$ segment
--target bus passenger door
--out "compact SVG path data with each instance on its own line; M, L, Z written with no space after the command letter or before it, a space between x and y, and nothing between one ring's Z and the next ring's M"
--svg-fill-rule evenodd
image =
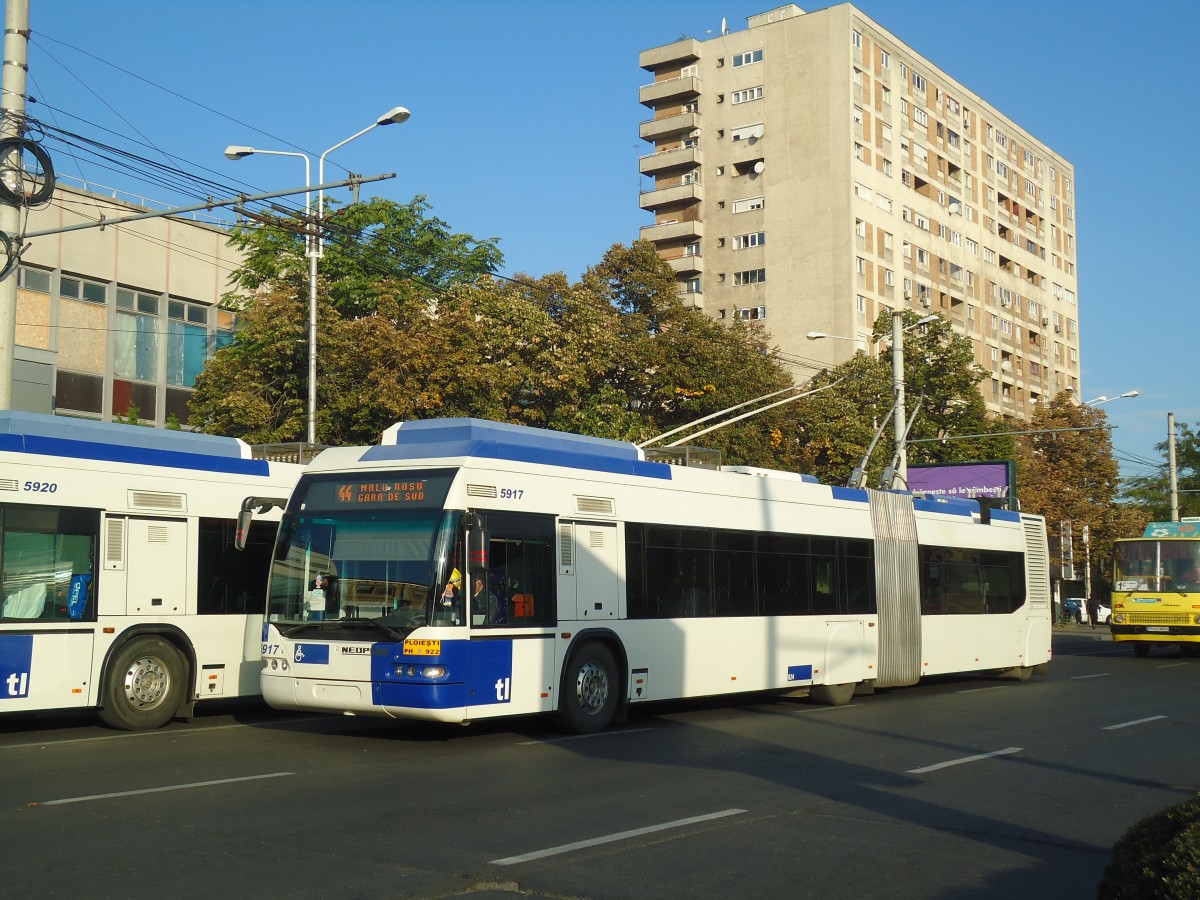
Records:
M124 614L155 617L182 615L186 612L187 592L187 523L181 520L109 517L105 523L104 567L107 573L122 572L126 579ZM118 612L109 603L102 612Z
M617 529L615 524L605 523L575 522L573 526L574 541L575 617L582 622L606 621L617 618L619 596L617 562Z

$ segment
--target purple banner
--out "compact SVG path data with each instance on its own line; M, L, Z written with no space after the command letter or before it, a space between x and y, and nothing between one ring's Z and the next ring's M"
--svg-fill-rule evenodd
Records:
M908 490L961 498L983 497L1006 498L1010 496L1011 488L1009 481L1009 462L989 462L983 463L944 464L927 466L909 466L908 471Z

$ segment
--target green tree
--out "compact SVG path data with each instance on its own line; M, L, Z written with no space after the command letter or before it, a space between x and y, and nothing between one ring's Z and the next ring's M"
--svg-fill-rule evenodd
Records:
M497 270L504 262L495 238L480 240L462 233L453 233L445 222L428 214L431 208L426 197L418 196L407 204L376 198L328 212L323 222L324 245L319 270L334 307L347 316L371 314L385 285L392 280L408 280L431 291L473 281L480 275ZM308 266L302 226L283 217L269 220L272 224L244 224L235 229L229 243L246 254L243 262L230 278L235 290L227 296L227 302L241 308L265 286L285 281L307 291Z
M319 296L318 438L327 444L375 442L381 430L398 420L444 416L471 416L628 440L643 440L676 425L790 384L788 377L768 355L763 333L740 324L728 328L679 303L673 272L648 243L615 247L576 284L559 273L538 279L486 277L433 292L407 279L384 277L368 283L366 273L341 275L341 283L361 283L372 296L372 308L338 306L323 288ZM257 287L257 298L244 309L233 342L216 355L198 380L191 410L207 430L235 434L253 442L297 441L304 430L307 388L306 299L287 270ZM720 431L705 443L723 450L731 462L774 463L781 441L778 424L765 417Z
M1177 421L1175 428L1176 432L1175 449L1178 498L1181 516L1200 516L1200 422L1192 426ZM1144 508L1151 521L1168 521L1171 517L1168 462L1168 443L1164 441L1155 446L1164 461L1151 475L1133 477L1125 484L1122 496L1126 501Z
M975 364L971 339L955 333L944 318L917 327L920 318L914 311L903 312L905 393L908 418L913 420L907 451L908 464L1012 458L1012 439L1002 435L950 440L969 435L989 435L1006 430L1002 424L988 417L985 403L977 388L987 372ZM884 350L875 358L861 351L852 358L812 379L811 388L828 388L798 403L796 412L804 437L795 454L798 467L831 483L844 483L864 456L878 430L893 408L895 397L892 354ZM871 455L865 484L874 486L894 454L894 423L889 421ZM892 333L892 314L885 312L876 320L872 337L877 344L889 340Z

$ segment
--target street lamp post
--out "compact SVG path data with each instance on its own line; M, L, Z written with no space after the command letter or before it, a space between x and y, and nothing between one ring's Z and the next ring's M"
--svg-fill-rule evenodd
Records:
M935 314L926 316L907 327L903 325L903 310L895 309L892 313L892 354L894 401L894 433L896 466L893 478L893 487L907 485L907 473L906 435L907 431L904 365L904 353L903 336L905 332L915 328L936 321L940 317ZM827 338L847 340L859 340L815 331L806 333L807 339L812 340Z
M317 368L317 284L318 260L323 254L323 237L321 231L324 202L324 192L322 187L318 193L318 201L314 212L309 191L305 193L306 251L309 261L309 305L308 328L309 347L308 370L307 436L308 444L316 444ZM319 156L318 184L324 185L324 162L329 154L379 126L404 123L411 115L406 107L398 106L389 110L370 125L329 148ZM227 158L237 160L253 154L301 157L305 162L306 188L311 188L311 156L305 152L264 150L243 146L230 146L224 151Z
M1131 390L1111 397L1103 395L1085 402L1081 405L1092 407L1105 403L1120 399L1129 398L1135 398L1139 396L1139 391L1135 390Z

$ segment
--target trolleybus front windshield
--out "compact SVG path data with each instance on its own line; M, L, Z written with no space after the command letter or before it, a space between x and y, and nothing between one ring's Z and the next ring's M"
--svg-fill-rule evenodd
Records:
M339 637L350 637L349 631L362 631L364 640L399 639L419 626L463 624L457 605L446 602L440 589L462 565L453 556L461 513L444 511L444 503L454 471L430 470L353 478L345 476L306 476L299 484L281 526L271 571L267 614L285 633L336 630Z

